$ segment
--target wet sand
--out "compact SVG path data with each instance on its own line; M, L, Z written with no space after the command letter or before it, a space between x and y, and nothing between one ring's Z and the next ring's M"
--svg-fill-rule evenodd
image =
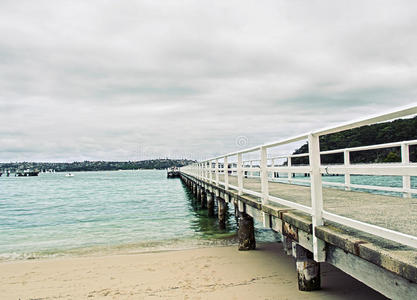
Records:
M311 292L299 292L297 286L297 278L294 259L284 254L280 243L260 244L256 251L238 252L236 246L217 247L165 252L81 257L71 257L21 261L4 262L0 264L0 299L207 299L381 299L386 298L328 264L322 264L322 290Z

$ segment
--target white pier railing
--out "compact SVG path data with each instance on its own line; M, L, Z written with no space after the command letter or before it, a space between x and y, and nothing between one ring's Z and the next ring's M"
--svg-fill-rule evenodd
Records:
M409 155L410 146L417 145L417 140L408 141L326 151L320 151L319 138L321 136L355 128L417 114L417 104L397 110L333 127L315 131L279 141L266 144L223 155L206 160L181 168L181 172L191 175L201 180L218 186L222 185L226 190L233 189L240 195L247 194L259 197L264 204L269 202L276 203L305 212L312 216L313 230L313 245L315 260L318 255L318 243L315 236L315 227L324 224L324 219L334 222L412 247L417 248L417 237L331 213L323 209L323 185L334 186L348 190L353 188L368 189L401 193L406 197L412 197L413 194L417 194L417 189L411 188L410 180L411 176L417 176L417 163L410 162ZM291 183L302 182L311 186L311 206L304 205L270 195L268 185L276 173L287 173L286 182ZM385 164L378 163L360 164L350 164L350 154L359 151L392 148L401 148L401 162ZM381 175L402 176L402 187L393 187L352 184L350 178L354 175ZM269 149L308 139L308 153L302 154L292 154L267 157ZM321 163L321 155L343 153L343 164L326 165ZM255 177L260 178L261 186L260 192L244 188L244 177ZM323 183L321 175L334 174L344 175L344 183L328 182ZM291 160L303 157L308 158L307 165L293 165ZM256 160L243 160L243 155L260 153ZM293 173L301 173L308 174L309 179L292 178ZM230 176L237 176L237 186L229 183ZM286 165L276 163L281 159L286 159ZM225 180L220 182L220 173Z

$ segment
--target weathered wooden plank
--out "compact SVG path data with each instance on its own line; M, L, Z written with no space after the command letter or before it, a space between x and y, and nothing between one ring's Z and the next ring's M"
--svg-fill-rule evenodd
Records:
M417 284L410 281L381 268L376 265L350 253L343 251L343 250L332 245L328 245L326 252L326 261L331 264L386 296L392 299L405 299L403 300L417 299Z

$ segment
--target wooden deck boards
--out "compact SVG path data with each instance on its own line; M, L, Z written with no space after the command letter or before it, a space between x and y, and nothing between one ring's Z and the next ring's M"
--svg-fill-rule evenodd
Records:
M417 198L406 198L373 194L365 192L348 191L332 188L323 188L324 209L329 212L364 222L376 225L408 234L417 236ZM311 207L310 187L306 186L273 182L269 182L269 191L270 195ZM261 191L260 179L244 178L244 188L258 192ZM229 184L237 186L237 178L234 176L229 176ZM218 180L224 181L222 174Z

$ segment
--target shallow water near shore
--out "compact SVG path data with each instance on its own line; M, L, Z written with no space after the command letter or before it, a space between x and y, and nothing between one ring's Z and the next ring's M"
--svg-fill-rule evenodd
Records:
M137 170L133 171L76 172L74 177L66 177L64 173L45 173L35 177L0 177L0 260L27 259L66 255L87 255L99 253L122 253L192 248L232 244L236 242L235 236L236 226L231 207L226 230L219 230L216 219L208 218L207 211L195 209L192 204L192 195L185 187L180 179L166 179L166 171L152 170ZM277 239L272 232L257 229L257 238L261 241L271 241Z

